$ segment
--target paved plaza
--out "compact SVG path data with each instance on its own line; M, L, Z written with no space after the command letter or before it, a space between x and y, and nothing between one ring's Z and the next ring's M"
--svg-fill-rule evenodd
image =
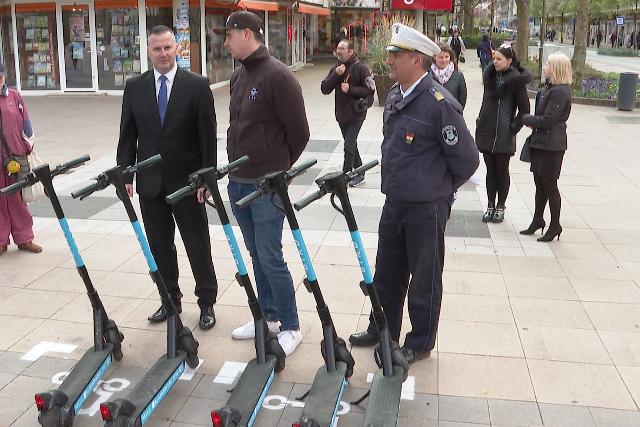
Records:
M400 426L639 426L640 418L640 112L621 112L611 108L574 105L568 125L569 144L560 181L563 232L560 240L545 244L517 233L531 221L535 188L527 164L511 160L511 185L504 224L483 224L480 220L486 201L483 164L472 181L459 191L447 230L443 304L437 346L430 358L412 365L400 408ZM70 198L71 191L114 163L120 112L120 96L77 96L26 97L36 133L38 151L43 160L53 165L89 153L93 161L53 181L90 274L109 313L124 333L123 360L114 363L76 419L76 426L100 426L99 402L125 396L165 349L165 327L146 322L160 302L121 203L110 188L82 202ZM32 205L37 243L45 248L41 255L19 253L14 245L0 259L0 426L38 426L33 394L55 387L92 343L91 308L53 212L46 200ZM250 318L243 290L234 282L235 267L217 217L211 210L210 219L214 263L219 280L219 298L215 307L218 323L210 332L197 329L199 311L193 291L194 283L183 246L178 245L183 299L183 320L200 342L200 367L187 371L152 417L151 427L211 425L209 411L222 406L243 364L255 356L252 342L231 340L231 330ZM361 276L343 217L333 210L327 197L299 213L299 222L339 335L344 338L365 328L370 306L358 286ZM284 233L285 256L295 279L304 342L287 361L265 400L256 426L290 426L301 412L303 403L295 399L305 393L323 359L320 354L321 327L312 297L302 285L304 272L288 229ZM315 158L319 162L290 186L291 199L295 201L314 190L313 178L342 166L342 141L333 114L333 96L322 96L319 88L330 63L322 61L295 73L303 87L312 138L301 160ZM371 264L375 259L378 220L385 197L380 193L380 173L377 167L368 174L364 185L349 191ZM366 392L371 374L377 370L371 349L354 348L355 370L340 407L338 426L362 426L364 406L349 404ZM365 160L380 159L382 107L372 107L359 138ZM470 94L464 117L473 130L483 94L478 62L470 55L463 67ZM226 164L225 140L228 123L228 86L214 90L218 124L218 160ZM524 129L518 136L519 147L529 132Z

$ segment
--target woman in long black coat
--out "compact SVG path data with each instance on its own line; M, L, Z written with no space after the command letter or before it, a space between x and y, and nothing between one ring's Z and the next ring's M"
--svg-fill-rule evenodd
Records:
M536 240L546 242L552 241L557 235L559 240L562 229L559 221L561 206L561 199L557 184L561 169L564 154L567 148L566 122L570 114L571 108L571 94L570 85L572 80L571 60L561 52L549 56L548 61L542 69L547 83L536 106L535 116L527 114L523 116L523 124L532 128L533 132L530 137L531 157L531 171L533 172L536 189L535 198L535 211L531 225L520 233L529 236L539 229L544 230L545 224L543 215L548 200L551 214L551 223L545 235Z
M488 202L487 209L482 218L483 222L493 222L498 223L504 220L505 205L510 185L509 162L516 149L516 135L522 127L522 116L530 112L530 106L526 88L526 84L532 80L531 74L521 66L511 46L502 46L496 51L493 63L487 67L483 75L484 91L482 104L479 116L476 122L476 143L479 150L483 155L487 170L486 182Z

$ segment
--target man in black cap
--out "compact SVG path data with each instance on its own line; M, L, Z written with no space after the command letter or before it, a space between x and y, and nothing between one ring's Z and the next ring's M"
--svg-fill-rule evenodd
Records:
M264 28L258 16L248 11L237 11L230 15L224 29L215 30L226 34L224 46L241 65L233 73L230 80L230 126L227 133L227 149L230 162L248 154L251 160L230 174L228 190L231 204L252 259L256 284L261 307L272 331L279 331L278 340L287 355L291 354L302 341L295 298L295 291L292 278L284 259L282 249L282 237L284 212L272 205L270 196L263 196L248 207L239 210L234 203L256 190L258 179L271 172L289 169L301 155L309 139L309 129L300 85L287 66L271 56L263 43ZM234 339L250 339L254 337L254 325L252 320L231 332Z

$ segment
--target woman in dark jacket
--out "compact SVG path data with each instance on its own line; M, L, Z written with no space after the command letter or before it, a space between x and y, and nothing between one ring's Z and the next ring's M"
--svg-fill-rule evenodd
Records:
M533 129L530 139L531 155L531 169L533 173L536 188L534 216L530 226L525 230L521 230L519 234L530 235L539 229L544 231L545 223L543 216L546 204L548 199L551 213L551 223L545 235L536 240L544 242L552 241L557 235L559 240L562 229L559 221L561 205L561 199L557 184L561 169L564 153L567 148L566 122L570 114L571 108L571 94L570 85L572 81L571 60L561 52L549 56L547 64L543 68L544 75L547 82L545 90L541 93L535 109L535 115L525 114L522 119L523 124Z
M495 57L492 64L488 66L483 75L484 91L482 105L476 124L476 143L479 150L483 155L487 170L486 182L488 201L487 210L482 217L482 221L499 223L504 220L505 204L510 186L509 165L510 158L514 155L516 147L516 135L522 127L522 116L530 112L530 106L526 88L526 84L532 80L531 74L521 66L516 57L515 53L510 46L501 46L495 53ZM496 194L498 198L496 205Z
M431 67L432 74L434 79L447 89L462 106L464 108L467 97L467 91L466 82L463 74L458 69L455 54L448 45L440 44L441 52L434 56L435 60Z
M487 68L491 63L492 59L493 45L489 38L487 34L482 35L482 41L478 44L477 49L477 55L480 61L480 65L483 73Z

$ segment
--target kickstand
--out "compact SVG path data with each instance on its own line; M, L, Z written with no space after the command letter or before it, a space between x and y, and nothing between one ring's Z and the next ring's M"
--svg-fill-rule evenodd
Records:
M297 401L304 401L305 398L309 395L310 391L310 389L308 390L301 396L296 398Z
M363 396L357 400L349 403L353 405L358 405L364 401L364 400L368 398L370 394L370 390L369 389Z

